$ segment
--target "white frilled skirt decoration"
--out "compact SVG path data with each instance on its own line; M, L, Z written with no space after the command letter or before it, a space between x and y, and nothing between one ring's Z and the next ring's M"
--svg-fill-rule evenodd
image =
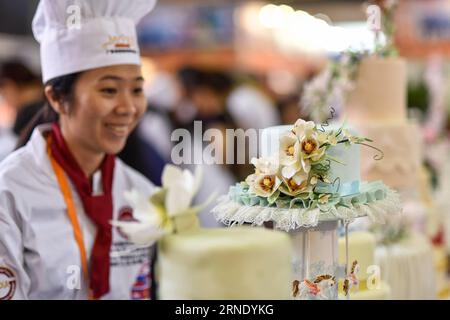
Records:
M342 206L332 206L329 211L324 212L317 208L313 209L297 208L290 209L286 208L256 206L248 206L235 202L227 195L219 198L217 206L212 209L212 212L218 221L228 226L236 225L249 224L256 226L261 226L266 222L273 221L275 229L286 231L295 230L302 227L316 227L320 222L342 220L350 222L359 217L368 216L371 221L378 223L384 223L386 215L400 213L402 208L397 192L388 188L386 198L381 200L363 204L352 204L348 207Z

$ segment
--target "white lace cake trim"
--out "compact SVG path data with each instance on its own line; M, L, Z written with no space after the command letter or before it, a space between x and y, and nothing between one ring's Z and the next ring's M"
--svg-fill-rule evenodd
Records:
M345 220L349 222L359 217L368 216L373 222L384 223L387 215L401 213L402 208L399 197L397 192L391 189L387 189L387 194L385 199L363 204L355 204L350 207L339 206L333 207L327 212L320 211L320 208L311 209L297 208L289 209L285 208L254 206L247 206L236 202L232 200L227 196L220 197L217 206L211 210L218 221L228 226L247 224L257 226L261 226L265 222L274 221L274 228L286 231L298 229L300 227L315 227L322 221Z

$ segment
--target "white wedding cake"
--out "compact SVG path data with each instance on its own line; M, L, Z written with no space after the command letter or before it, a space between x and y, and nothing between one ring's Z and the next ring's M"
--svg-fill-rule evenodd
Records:
M398 299L403 300L407 299L418 300L437 299L436 276L436 271L434 265L433 252L432 247L428 240L424 236L414 233L409 236L395 243L388 245L382 245L378 246L375 252L375 262L380 266L382 275L391 286L391 299Z
M417 192L422 155L422 140L418 124L407 119L406 95L407 81L407 71L406 62L400 58L380 58L373 55L362 60L359 65L353 90L349 94L343 115L351 126L352 126L362 135L372 140L384 153L384 158L378 161L373 161L374 151L365 147L361 151L361 171L363 179L372 180L382 180L388 185L400 191L405 190L409 193L412 191Z
M304 248L309 247L309 256L305 258L305 250L296 250L293 257L294 279L316 278L324 274L331 274L337 278L338 270L337 229L337 222L322 222L316 227L306 232L301 229L296 232L292 231L290 234L295 248ZM330 173L328 178L332 181L338 180L341 186L347 186L350 192L359 193L360 175L359 164L360 150L360 146L356 145L346 146L342 144L330 148L329 154L339 160L342 163L334 162L330 162ZM267 128L262 131L260 146L260 157L269 157L274 154L279 150L281 137L287 132L292 131L292 126L285 125ZM334 292L329 295L333 298L337 298L337 281L334 287ZM324 127L321 130L338 130L338 126ZM342 194L347 193L345 190L341 190ZM353 190L349 189L353 186Z
M435 298L433 291L435 272L430 266L432 265L430 253L431 247L428 240L423 238L420 244L413 232L425 233L426 228L426 221L432 206L423 201L425 192L423 186L428 184L423 181L422 172L422 139L419 124L407 118L406 94L407 90L407 70L406 61L401 58L383 58L375 56L370 56L361 60L357 72L353 90L349 94L344 112L344 116L350 125L364 136L372 140L383 152L383 159L373 162L374 152L369 149L361 149L361 172L364 179L382 180L388 185L398 191L403 201L403 227L408 229L405 236L396 242L382 245L376 251L377 260L382 266L382 270L392 290L392 298L396 299L425 298ZM407 270L427 270L426 278L418 274L414 276L409 274Z
M346 276L343 272L338 260L338 236L337 232L340 220L346 225L359 217L368 216L372 221L383 222L386 216L400 209L397 194L380 182L363 182L360 178L359 161L361 144L367 145L368 140L354 135L354 131L342 127L327 125L319 125L299 119L294 126L281 126L264 129L261 135L260 148L260 158L251 160L255 167L255 173L249 176L245 181L230 188L229 194L221 198L213 211L219 221L228 225L251 224L255 226L268 226L285 231L290 235L294 249L292 260L294 274L292 280L292 299L338 299L338 279Z

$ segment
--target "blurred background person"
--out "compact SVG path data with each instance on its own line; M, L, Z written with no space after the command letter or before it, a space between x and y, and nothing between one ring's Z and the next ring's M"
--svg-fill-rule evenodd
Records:
M206 70L189 66L185 66L178 70L177 77L180 84L180 98L179 103L172 114L173 127L178 128L183 128L189 131L193 140L190 146L202 146L201 150L190 150L189 154L193 155L194 153L199 152L203 155L203 151L206 144L203 140L203 132L209 129L218 129L224 138L226 129L235 129L236 127L234 120L228 112L226 106L227 98L233 85L232 77L224 72L213 70ZM229 187L238 181L240 166L223 164L204 164L205 160L203 157L202 165L204 177L203 183L195 199L197 203L203 203L210 197L212 192L217 192L217 194L223 194L228 192ZM206 227L214 227L219 225L209 210L215 205L211 204L199 214L202 225ZM212 141L215 145L216 150L221 150L221 155L226 156L226 147L225 139ZM194 121L200 121L202 126L201 136L196 136L194 130L195 128ZM200 143L194 141L194 139L201 139Z
M22 61L15 59L11 59L0 62L0 96L4 103L12 112L12 121L9 125L7 124L2 128L2 132L0 140L0 160L2 159L14 149L16 139L21 133L27 124L42 107L44 103L43 92L40 75L36 74Z
M257 81L244 80L233 88L227 100L227 109L232 116L239 127L245 130L250 128L257 129L262 129L280 124L280 118L279 113L275 105L266 93L264 93Z

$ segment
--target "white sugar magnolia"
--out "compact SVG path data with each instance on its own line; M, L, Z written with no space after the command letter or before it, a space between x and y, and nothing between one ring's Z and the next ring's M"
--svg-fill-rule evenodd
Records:
M247 177L246 182L249 186L251 192L257 195L264 197L270 197L279 187L282 182L278 176L279 175L280 167L279 154L274 154L273 156L265 158L264 157L258 158L254 158L250 161L255 167L255 173Z
M298 119L295 124L293 130L293 131L296 135L300 141L304 139L304 137L313 134L315 131L315 123L311 121L306 121L302 119Z
M278 174L280 167L280 163L278 154L274 154L273 156L269 157L253 158L252 157L251 162L255 167L255 173L259 175L259 174L270 175L274 175Z
M153 205L149 200L149 198L141 194L136 189L131 191L125 192L125 198L133 208L133 216L138 221L119 221L115 220L110 222L112 225L119 228L126 234L130 241L138 245L149 246L155 242L167 232L162 228L163 218L163 214L160 209Z
M296 173L302 170L309 173L310 167L309 163L308 163L301 158L300 161L298 161L288 166L283 167L281 171L281 174L283 178L289 179L293 177Z
M299 195L303 193L308 193L312 191L312 187L308 183L308 173L307 173L303 171L298 171L295 175L288 179L289 178L283 178L284 184L280 186L280 191L285 194L294 197Z
M277 175L257 175L254 180L252 185L250 185L250 191L255 194L262 197L269 197L278 190L282 182L278 177Z
M307 173L309 172L311 167L309 161L302 154L302 149L301 142L296 134L294 134L294 130L281 136L280 141L280 153L279 153L281 169L281 174L282 178L290 179L297 173L302 170ZM298 131L303 136L306 134L310 134L309 129L310 125L306 123L302 124L304 128Z
M302 119L298 119L294 126L293 131L297 137L299 142L300 148L300 157L299 161L301 169L302 169L307 173L309 173L311 168L311 162L317 162L321 160L325 154L325 148L321 147L323 141L320 141L324 138L317 131L315 123L311 121L305 121ZM292 177L293 167L286 170L290 173L284 176L289 178ZM294 169L300 167L296 164L294 164Z
M320 159L324 156L325 152L325 148L321 147L321 143L317 133L313 131L306 131L300 139L301 150L303 159L310 159L314 162L320 161Z
M150 198L141 194L136 190L129 191L124 194L125 198L133 208L133 215L136 221L111 221L112 225L121 229L122 232L126 234L130 241L137 245L144 246L151 246L164 235L173 231L172 226L171 219L186 214L190 214L202 208L191 208L191 204L194 197L198 191L202 180L202 172L200 167L197 167L194 176L190 171L181 169L172 165L166 165L163 171L162 180L162 187L156 189L154 194L157 199ZM208 202L212 201L213 194Z
M165 201L165 208L169 217L174 217L184 213L190 206L194 197L198 191L202 180L202 174L201 167L197 167L194 175L188 170L184 170L172 165L168 165L163 169L162 180L162 187L167 190Z
M293 165L299 161L301 149L300 142L295 134L291 132L289 132L281 136L280 141L280 164L284 166L289 166Z

